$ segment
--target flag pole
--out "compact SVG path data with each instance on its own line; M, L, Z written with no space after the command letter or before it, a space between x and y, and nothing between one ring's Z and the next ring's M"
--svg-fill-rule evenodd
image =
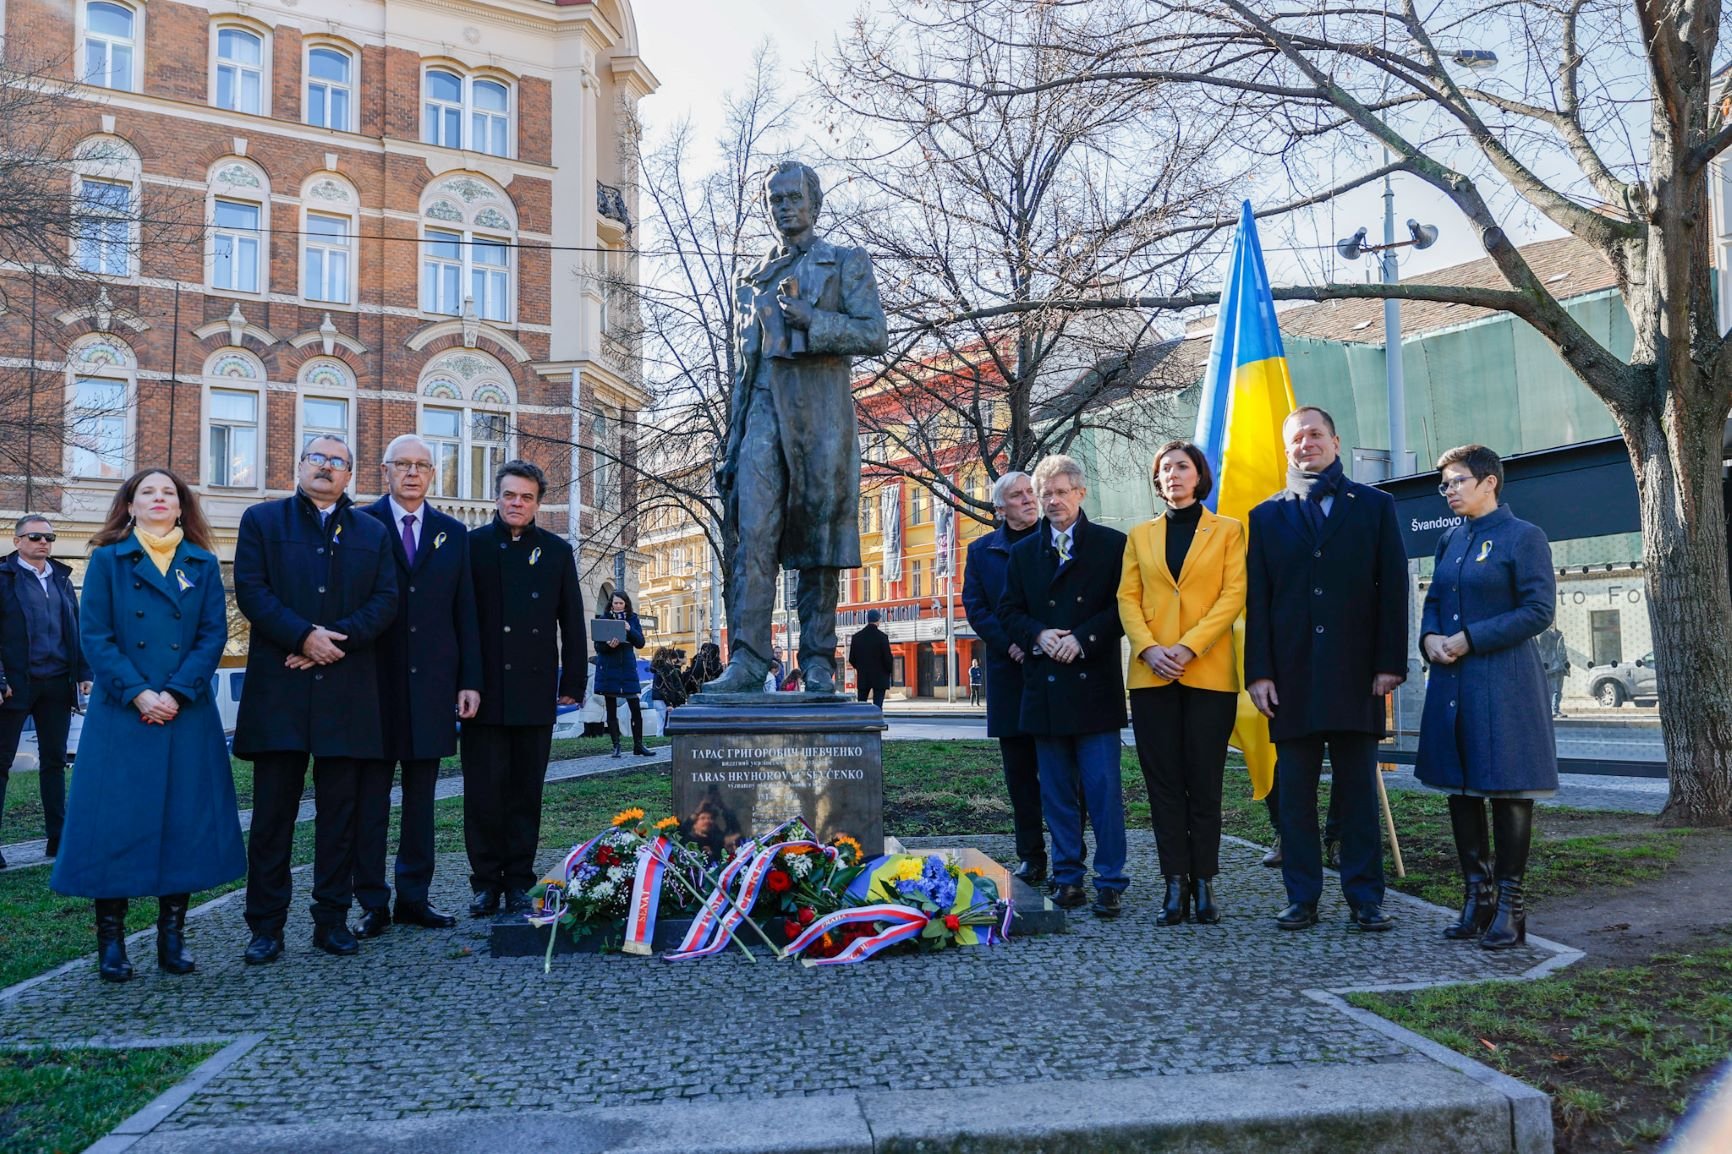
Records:
M1400 846L1394 823L1386 786L1383 779L1384 769L1383 764L1378 764L1375 774L1377 788L1382 814L1394 859L1397 878L1405 878L1406 874Z

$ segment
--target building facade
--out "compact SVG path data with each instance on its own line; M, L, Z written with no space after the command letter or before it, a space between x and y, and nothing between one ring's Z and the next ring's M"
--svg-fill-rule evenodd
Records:
M628 115L657 82L640 59L628 0L8 0L2 5L7 63L70 82L55 114L78 142L66 181L71 272L97 285L76 308L31 307L29 280L64 274L48 268L3 268L9 309L0 317L0 369L28 380L27 396L45 412L65 411L66 431L0 485L0 515L45 512L61 523L61 552L76 557L124 478L141 466L171 466L199 488L227 559L241 512L255 502L292 493L300 449L319 433L340 433L355 449L354 497L377 495L384 446L403 432L423 435L437 458L433 502L473 526L491 518L492 470L515 455L541 463L551 476L542 522L580 542L586 596L610 590L624 539L591 540L595 526L619 524L635 414L644 403L633 349L609 334L607 278L626 266L635 197L617 147Z

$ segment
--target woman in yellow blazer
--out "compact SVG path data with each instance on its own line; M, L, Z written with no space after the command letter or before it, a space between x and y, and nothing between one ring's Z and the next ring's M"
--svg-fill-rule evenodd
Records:
M1171 441L1157 452L1153 469L1155 486L1169 507L1165 513L1129 531L1118 597L1121 617L1132 655L1128 683L1132 719L1166 890L1157 925L1177 925L1191 916L1204 925L1220 921L1211 884L1219 869L1223 778L1227 747L1235 722L1240 681L1232 629L1246 604L1246 539L1241 522L1214 514L1201 504L1213 487L1212 473L1203 452L1188 441Z

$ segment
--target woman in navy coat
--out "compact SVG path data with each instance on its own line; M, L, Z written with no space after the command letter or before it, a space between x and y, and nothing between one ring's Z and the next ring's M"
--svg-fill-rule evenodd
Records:
M640 703L641 687L636 661L636 652L645 646L645 637L628 595L618 591L611 598L608 611L597 618L619 620L626 623L627 642L595 640L596 676L594 690L605 697L608 730L612 740L614 757L621 757L621 738L618 720L618 702L623 698L629 706L635 754L647 756L651 753L643 744L643 722Z
M209 528L191 491L173 472L151 469L136 474L119 489L103 528L94 536L82 593L81 640L95 679L73 780L62 849L50 882L58 894L95 898L100 977L117 983L133 976L124 945L128 899L143 896L158 897L157 960L163 972L180 975L196 968L184 947L184 922L190 894L232 881L246 871L231 765L211 684L228 636L223 586Z
M1440 490L1463 522L1446 533L1438 545L1433 581L1424 604L1420 645L1430 668L1415 769L1420 781L1448 793L1452 830L1466 886L1464 909L1444 935L1451 940L1477 939L1484 949L1508 949L1525 943L1523 883L1531 842L1534 799L1554 794L1559 783L1548 686L1535 639L1552 624L1557 592L1549 544L1543 532L1498 504L1504 482L1501 459L1484 445L1464 445L1442 455ZM1486 799L1491 803L1490 831L1486 819Z

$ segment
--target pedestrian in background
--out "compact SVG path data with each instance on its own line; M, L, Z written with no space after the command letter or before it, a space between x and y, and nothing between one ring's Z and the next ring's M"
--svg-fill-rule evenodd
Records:
M1161 516L1134 527L1129 534L1118 593L1119 610L1132 655L1128 677L1130 709L1166 889L1157 925L1174 926L1193 916L1204 925L1220 921L1212 884L1218 873L1225 758L1238 711L1239 673L1232 632L1247 596L1243 525L1202 506L1213 487L1212 471L1203 452L1189 441L1170 441L1154 458L1154 484L1168 508Z
M1505 950L1525 943L1524 881L1531 843L1534 799L1553 796L1558 785L1555 739L1539 639L1552 624L1557 599L1550 547L1543 530L1518 518L1499 502L1504 483L1501 458L1483 445L1464 445L1442 454L1440 490L1463 522L1445 533L1437 547L1433 580L1424 602L1420 642L1430 666L1415 772L1425 784L1447 793L1452 830L1467 894L1459 919L1443 932L1451 940L1478 940L1483 949Z
M623 698L629 710L634 755L645 756L650 754L643 741L643 721L640 701L642 688L638 673L636 653L647 644L639 619L633 608L629 595L622 591L613 594L605 611L597 619L624 623L626 636L623 642L617 639L594 641L596 672L594 691L604 696L608 732L612 742L612 757L622 757L618 705Z
M983 693L983 671L978 658L971 658L968 672L970 689L970 706L977 706L981 704Z
M231 882L247 871L233 778L221 720L210 687L229 634L221 574L210 530L194 493L174 473L149 468L134 475L117 491L103 526L94 535L84 585L82 649L93 665L96 682L83 728L63 848L49 882L55 893L94 898L100 978L123 982L134 974L124 946L129 899L157 897L157 963L162 972L185 976L197 967L185 949L184 925L191 894Z
M1572 667L1568 657L1567 646L1563 635L1554 622L1538 639L1538 646L1543 668L1549 685L1551 717L1555 719L1565 717L1561 710L1561 700L1564 684Z
M894 657L888 637L879 626L881 612L876 608L867 610L866 625L856 632L850 640L848 662L855 669L857 700L863 702L870 700L882 710L888 689L892 683L894 671Z
M652 684L651 700L661 719L664 733L668 711L684 704L687 698L686 678L680 666L677 650L664 646L656 650L651 663Z

